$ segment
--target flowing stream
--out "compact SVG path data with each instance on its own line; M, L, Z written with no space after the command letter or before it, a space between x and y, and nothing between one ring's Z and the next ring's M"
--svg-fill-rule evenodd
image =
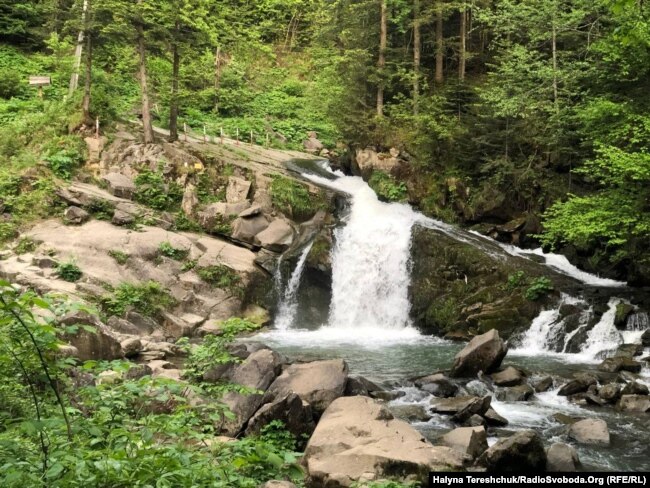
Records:
M449 367L455 354L464 345L421 334L413 327L409 317L410 245L413 226L417 224L435 228L457 239L504 258L510 255L543 257L547 265L590 286L605 286L616 290L625 284L588 274L572 266L565 258L535 250L530 252L495 243L482 236L460 230L418 214L407 205L383 203L362 179L333 173L322 164L315 169L304 173L304 177L319 185L333 189L348 196L349 209L335 233L335 245L332 251L332 287L327 319L323 324L302 319L299 309L299 287L309 247L304 249L288 282L283 289L274 328L256 337L292 358L305 360L343 358L348 362L352 374L362 375L404 394L393 403L427 406L431 396L409 385L406 379ZM550 375L568 378L574 373L594 368L604 353L614 350L619 344L639 341L642 333L649 326L647 314L631 314L624 332L614 327L615 309L622 299L612 296L603 315L595 319L593 308L582 298L563 294L555 307L542 311L508 354L504 364L513 364L532 372L533 376ZM615 409L580 407L557 395L557 389L536 395L529 402L493 402L494 409L510 421L507 431L534 427L548 442L565 441L561 436L562 425L552 416L557 413L581 417L599 417L607 420L612 436L612 445L606 448L577 446L584 468L596 470L650 470L650 438L647 433L650 428L649 416L618 413ZM430 421L413 424L434 442L441 434L454 427L447 417L435 415ZM578 321L570 331L561 313L561 306L575 306L581 309ZM594 325L587 332L578 352L568 353L567 346L590 325ZM641 375L641 381L650 384L650 371L646 368Z

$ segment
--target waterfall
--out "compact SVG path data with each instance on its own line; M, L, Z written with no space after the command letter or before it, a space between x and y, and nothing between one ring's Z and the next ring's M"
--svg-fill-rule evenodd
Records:
M647 313L643 312L636 313L633 313L628 316L626 323L626 330L621 332L625 343L631 343L640 342L642 334L650 327L650 321Z
M581 353L587 357L596 358L601 354L605 352L615 350L623 341L622 335L616 328L614 324L616 312L616 306L622 301L617 298L611 298L608 303L608 309L602 316L600 320L589 332Z
M285 330L289 328L293 325L298 307L297 294L306 261L313 244L311 241L303 250L301 254L286 286L281 294L275 323L276 329ZM275 279L278 290L282 289L281 259L277 267Z
M329 318L329 328L344 329L370 329L397 330L409 328L411 324L409 316L410 304L408 293L410 281L410 248L412 227L421 217L406 204L388 203L381 202L371 188L359 177L340 177L333 181L317 176L307 176L312 180L348 194L350 198L350 211L343 225L335 231L335 245L332 251L332 296Z

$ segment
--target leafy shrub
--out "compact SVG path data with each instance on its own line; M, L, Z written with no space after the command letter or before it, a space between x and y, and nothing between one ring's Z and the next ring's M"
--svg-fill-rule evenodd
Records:
M130 256L126 253L122 251L118 250L109 250L108 252L109 256L113 258L118 264L122 265L126 264Z
M240 295L242 293L240 276L233 270L227 266L223 265L213 265L205 267L200 267L196 269L197 273L202 280L214 287L228 290L234 294Z
M71 178L77 169L84 161L84 150L81 139L75 136L66 136L55 139L47 145L50 149L44 159L48 162L50 168L55 175L63 179L67 180Z
M113 204L106 200L97 199L93 199L90 203L87 208L89 212L98 220L111 220L115 210Z
M200 232L201 232L202 228L197 222L189 218L182 212L178 212L176 215L173 226L174 231Z
M186 262L184 264L182 268L183 271L188 271L192 270L197 266L198 262L198 260L194 259L193 260L189 260Z
M12 222L0 222L0 242L5 242L10 240L14 238L18 235L18 232L16 224Z
M213 233L227 236L231 235L232 231L232 222L237 217L233 216L215 215L215 223L212 228Z
M270 193L274 206L287 215L298 218L307 217L323 205L322 198L311 194L306 186L288 178L278 175L274 175L270 187Z
M161 255L168 257L175 260L182 260L186 258L189 254L189 250L183 249L174 248L169 241L165 241L160 244L158 249Z
M531 284L526 290L524 295L528 300L533 301L538 300L549 293L554 290L553 284L549 278L543 276L535 279Z
M375 191L380 198L391 202L406 201L408 196L406 186L404 182L396 181L393 177L382 171L375 170L372 174L368 182L369 186Z
M508 276L508 280L505 288L509 291L512 291L521 286L525 284L526 279L524 271L518 271Z
M183 194L183 190L179 185L174 182L167 183L161 171L154 172L146 170L139 173L135 180L136 189L135 198L138 202L148 206L157 210L173 210L179 206L182 201Z
M22 237L19 241L14 249L14 252L19 255L33 252L39 244L29 237Z
M140 313L147 316L155 316L167 308L173 305L175 301L168 291L163 288L161 284L154 281L147 281L149 282L139 284L125 283L121 283L112 293L101 298L100 303L103 311L108 315L122 316L126 313L127 309L131 308Z
M8 99L22 94L24 90L24 83L19 73L14 70L8 69L2 69L0 72L0 98Z
M71 282L75 282L79 280L83 274L81 270L74 261L70 260L70 261L64 263L60 263L57 265L56 272L57 276L66 281Z

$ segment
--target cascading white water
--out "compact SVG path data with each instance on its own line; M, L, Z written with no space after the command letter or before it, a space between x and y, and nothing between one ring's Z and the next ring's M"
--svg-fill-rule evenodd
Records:
M311 241L303 250L301 254L286 286L282 292L275 321L275 327L281 330L285 330L293 325L298 308L297 293L301 280L305 264L313 243ZM280 285L278 289L282 289L281 282L281 267L279 262L276 277L276 285Z
M621 334L614 325L616 312L616 306L622 301L617 298L611 298L608 303L608 310L604 313L599 321L589 332L586 340L581 350L581 354L590 358L596 358L601 353L614 350L624 341Z

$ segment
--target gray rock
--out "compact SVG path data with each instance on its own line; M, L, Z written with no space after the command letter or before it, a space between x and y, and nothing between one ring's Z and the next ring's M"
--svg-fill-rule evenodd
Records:
M136 380L141 378L145 376L149 376L153 373L152 368L145 364L138 364L136 365L132 365L129 370L125 372L124 379Z
M84 223L89 220L90 216L88 212L81 208L76 206L69 206L64 212L64 220L67 224L76 225L80 225Z
M136 187L132 179L120 173L111 172L103 176L102 179L108 186L108 191L113 195L120 198L132 199L136 191Z
M246 433L247 436L259 434L264 426L275 420L282 421L287 431L291 432L297 439L301 439L305 436L309 437L314 432L315 426L312 410L310 405L293 392L291 392L286 395L262 406L251 418L248 422Z
M240 217L234 220L232 224L232 230L231 237L238 240L252 243L256 235L268 228L269 223L263 215L256 215L256 216L244 218Z
M385 389L380 386L364 377L360 376L354 377L349 377L346 384L345 393L344 391L345 396L369 396L370 393L375 392L382 391Z
M441 397L445 398L454 396L458 390L458 386L450 381L444 374L439 373L437 374L429 375L415 380L414 384L423 390L437 397Z
M133 224L136 220L135 216L132 214L116 208L114 211L111 221L112 224L118 226L125 226Z
M233 176L228 178L228 183L226 191L226 199L227 203L232 204L239 203L246 200L251 187L251 182L244 179Z
M384 390L382 391L374 391L368 394L371 397L385 402L389 402L405 396L405 392L397 390L389 391Z
M121 342L121 345L123 353L126 358L132 358L136 356L141 352L143 348L140 339L136 338L130 338Z
M547 460L546 471L551 472L575 472L580 464L579 458L576 450L570 445L563 443L553 443L547 451Z
M184 214L189 217L193 216L195 210L199 203L198 195L196 186L192 184L187 184L184 190L181 208Z
M608 372L612 373L622 371L622 370L637 373L641 372L642 364L627 357L618 356L605 359L597 368L601 371Z
M456 414L468 408L479 405L483 406L484 399L479 397L471 396L458 396L460 397L446 398L433 398L430 402L433 412L436 413L452 415ZM489 403L482 412L484 413L489 407ZM471 413L482 413L478 411ZM489 395L488 397L483 397L490 399Z
M643 384L636 381L634 381L626 384L622 390L620 395L649 395L649 390L647 386Z
M453 365L450 374L453 377L467 377L476 375L480 371L487 373L497 370L500 365L507 352L507 348L506 344L499 336L498 330L493 329L488 332L479 336L474 337L465 348L462 349L455 357Z
M260 486L260 488L297 488L296 485L288 481L270 480L272 481L267 481L267 482Z
M607 424L603 419L584 419L571 424L569 430L569 437L579 443L583 444L610 445L610 436Z
M389 406L390 411L392 412L395 417L409 422L424 422L428 421L432 417L426 411L422 405L411 405L405 404L403 405L393 405Z
M498 372L491 375L492 381L498 386L506 387L513 386L521 385L525 380L525 376L519 369L509 366L502 370Z
M198 213L198 219L201 226L208 231L213 231L216 226L231 218L236 216L251 206L249 201L243 201L237 203L231 204L223 202L219 202L211 204Z
M505 472L530 472L541 471L546 468L547 458L541 438L537 433L531 430L523 430L505 439L499 441L483 453L478 462L486 467L488 471Z
M123 354L121 346L119 341L112 331L97 318L84 311L75 311L67 314L59 320L59 324L63 326L78 326L76 333L65 333L64 339L78 350L78 358L83 361L90 360L110 360L122 358ZM92 332L83 327L88 326L92 328Z
M498 427L508 426L508 420L500 415L493 409L489 408L483 415L488 425Z
M499 400L509 402L526 401L534 395L534 389L530 386L526 384L517 386L501 389L495 393Z
M616 406L617 410L625 412L630 412L643 413L650 412L650 396L644 395L622 395L619 401Z
M238 217L243 218L247 218L256 216L262 213L263 210L261 205L257 204L253 204L252 206L245 210L244 210L238 214Z
M386 407L366 396L340 397L332 402L321 418L305 450L304 461L309 477L307 486L320 487L347 487L356 482L389 478L395 481L416 481L426 484L429 471L459 470L470 461L469 457L448 447L433 446L424 439L421 434L404 421L394 419Z
M610 383L599 388L598 395L605 401L609 403L614 403L620 398L621 394L621 386L616 383Z
M568 396L573 395L577 393L586 392L591 385L595 385L598 381L596 377L591 375L582 375L577 378L570 381L561 387L557 394L560 396Z
M643 352L643 344L629 343L627 344L623 344L618 347L616 351L615 356L620 357L632 358L641 355Z
M276 252L283 252L293 243L294 237L294 230L284 219L276 219L264 230L255 236L254 243L268 250Z
M642 334L641 341L643 346L646 347L650 347L650 329L648 329Z
M482 453L488 449L487 436L485 428L481 427L461 427L453 430L444 435L441 439L441 444L447 446L466 454L473 459L478 458Z
M540 393L545 392L552 388L554 383L553 378L550 376L546 376L537 381L533 384L533 386L536 392Z
M295 364L288 366L269 388L269 393L279 397L283 396L292 391L297 394L311 405L316 415L320 415L335 400L344 394L348 378L348 367L344 360L336 359L334 360L318 361L302 364Z

